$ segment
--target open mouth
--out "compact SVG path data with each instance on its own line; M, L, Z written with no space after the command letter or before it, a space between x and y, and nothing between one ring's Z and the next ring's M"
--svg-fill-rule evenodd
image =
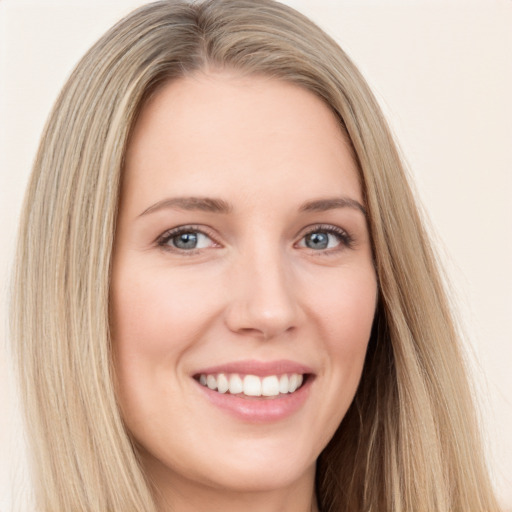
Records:
M262 377L249 374L243 375L236 373L218 373L216 374L199 374L194 377L201 385L222 394L226 394L237 395L241 397L259 397L272 398L292 394L301 388L306 382L310 376L309 374L293 373L289 373L278 375L269 375Z

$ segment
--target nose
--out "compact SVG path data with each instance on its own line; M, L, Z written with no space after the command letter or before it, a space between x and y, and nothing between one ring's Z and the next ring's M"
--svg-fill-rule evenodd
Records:
M279 254L279 250L267 250L263 249L253 253L249 256L241 256L232 269L229 280L228 291L230 298L226 313L226 323L229 329L234 332L267 340L277 337L285 333L293 331L298 325L300 311L294 282L290 267L283 255Z

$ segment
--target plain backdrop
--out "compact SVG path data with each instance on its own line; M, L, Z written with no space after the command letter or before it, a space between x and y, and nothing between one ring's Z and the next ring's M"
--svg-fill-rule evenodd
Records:
M451 290L458 300L462 320L468 333L466 344L473 371L493 477L503 503L512 510L512 341L510 330L512 304L512 0L371 0L290 1L285 2L303 11L330 33L356 62L374 90L392 126L413 175L419 197L428 212L438 249L448 270ZM95 1L75 0L0 0L0 359L0 511L27 510L22 504L26 493L26 467L21 426L8 353L6 309L10 267L12 263L15 233L22 197L43 125L61 86L80 57L109 26L144 1L126 0Z

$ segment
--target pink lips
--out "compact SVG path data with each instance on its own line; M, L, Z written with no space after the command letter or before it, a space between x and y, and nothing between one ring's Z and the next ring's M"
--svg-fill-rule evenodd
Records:
M210 403L220 409L245 422L258 423L274 422L287 418L299 409L307 399L314 377L312 369L304 365L288 360L281 360L269 362L251 360L242 361L229 363L201 369L194 374L196 381L199 375L217 374L222 373L226 374L253 375L260 377L288 374L301 374L306 377L303 385L293 393L279 395L275 397L248 397L242 394L236 395L216 391L197 383L199 389Z
M196 372L196 375L203 374L231 373L246 374L250 374L259 376L276 375L288 373L310 374L314 372L310 367L288 360L280 360L269 362L265 362L253 360L247 360L243 361L233 362L202 369Z

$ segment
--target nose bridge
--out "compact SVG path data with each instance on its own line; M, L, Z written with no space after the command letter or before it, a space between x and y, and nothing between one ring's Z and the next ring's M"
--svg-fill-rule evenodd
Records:
M298 309L290 267L283 250L277 242L273 243L268 240L259 244L251 244L238 257L235 266L233 285L235 289L230 310L230 329L260 335L267 339L274 337L291 329L296 326Z

